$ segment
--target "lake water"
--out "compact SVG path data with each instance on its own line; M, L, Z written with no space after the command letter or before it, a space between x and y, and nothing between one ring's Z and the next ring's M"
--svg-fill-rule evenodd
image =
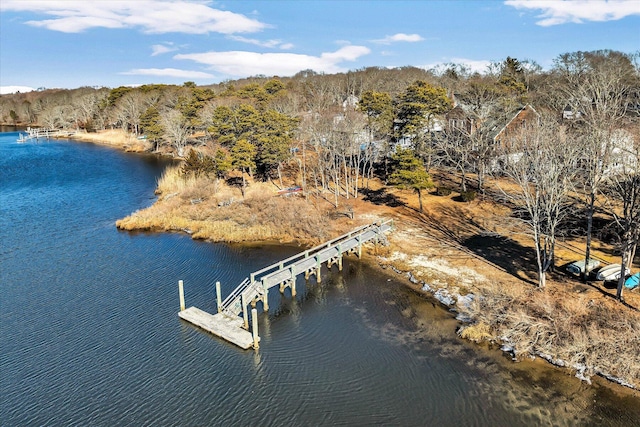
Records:
M153 190L166 162L153 157L127 154L96 145L65 141L32 141L18 145L16 132L0 133L0 426L104 426L127 425L182 426L301 426L346 425L427 426L636 425L640 419L640 399L632 393L597 385L589 387L566 372L537 363L513 363L496 351L472 345L456 338L454 316L433 302L411 292L398 281L349 257L342 272L324 273L321 285L299 279L297 299L270 292L271 312L259 314L261 349L243 351L178 319L178 279L184 280L187 305L215 311L214 282L220 280L225 296L251 272L301 250L284 246L233 246L194 241L182 234L135 234L117 231L114 221L153 203Z

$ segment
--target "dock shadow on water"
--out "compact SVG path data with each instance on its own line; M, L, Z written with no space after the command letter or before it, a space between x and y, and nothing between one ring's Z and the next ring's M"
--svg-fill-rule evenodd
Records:
M178 319L178 280L184 280L186 303L215 313L215 281L221 281L225 296L251 272L301 251L295 247L214 245L179 234L133 234L116 231L114 221L148 205L164 164L102 147L62 141L16 144L16 134L0 134L0 214L13 226L0 228L0 423L3 427L51 425L80 426L149 425L176 426L240 426L254 423L263 426L379 425L424 426L638 425L640 400L636 394L598 385L588 387L566 372L535 362L513 363L498 351L471 344L456 338L454 314L405 287L396 276L391 277L348 256L342 272L322 270L322 282L297 280L297 298L270 292L270 311L259 315L261 343L259 351L244 351Z

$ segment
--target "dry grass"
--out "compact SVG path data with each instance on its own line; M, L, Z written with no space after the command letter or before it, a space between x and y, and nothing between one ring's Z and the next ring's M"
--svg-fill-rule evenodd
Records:
M135 136L120 129L113 129L109 130L104 130L93 133L79 132L73 135L72 138L73 139L116 147L129 152L142 152L149 151L148 143L144 140L138 140Z
M409 285L417 291L437 295L444 292L455 297L472 294L476 297L468 304L457 303L456 308L469 322L459 329L460 337L474 341L490 341L508 345L519 358L538 356L579 371L586 378L598 374L619 378L628 385L640 388L640 296L637 291L625 291L626 305L614 300L615 290L607 289L600 283L582 284L560 272L549 274L546 289L536 288L535 261L530 239L518 230L513 230L504 220L508 210L487 200L468 203L455 202L453 197L427 195L424 200L425 210L422 214L416 211L417 201L413 194L396 192L407 205L394 211L401 213L396 231L390 236L393 252L381 261L404 274L410 272L416 282ZM559 265L581 258L585 243L579 239L564 241L557 251ZM593 256L606 262L619 260L610 246L597 241L593 246ZM468 269L478 272L484 278L467 276Z
M152 206L136 212L129 216L116 222L118 228L126 230L145 230L184 231L190 233L195 238L220 242L273 241L289 242L293 241L314 242L328 238L326 213L299 197L275 197L276 189L273 185L265 183L251 183L243 199L240 189L226 185L223 181L218 181L204 177L182 176L179 167L170 167L164 173L158 183L159 200Z
M602 299L595 300L584 294L570 295L551 289L541 290L533 288L526 289L516 285L509 289L495 286L485 287L481 298L477 298L466 308L461 308L480 325L487 325L485 339L489 338L507 343L518 357L527 357L533 355L544 355L558 361L562 361L570 367L579 367L585 376L604 374L624 379L629 383L640 387L640 314L620 309L619 303Z

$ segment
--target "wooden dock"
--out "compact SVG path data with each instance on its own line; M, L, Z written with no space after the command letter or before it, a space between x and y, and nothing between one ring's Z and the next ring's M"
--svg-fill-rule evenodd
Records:
M244 322L240 317L232 318L222 313L213 315L206 312L195 307L190 307L179 312L179 317L199 327L204 330L228 341L238 346L243 349L250 349L253 345L253 338L252 333L242 328Z
M325 262L329 269L335 264L342 271L342 255L352 253L360 257L363 244L370 241L379 242L386 241L385 233L392 229L392 220L363 226L330 241L252 273L223 300L220 294L220 284L216 282L217 314L212 315L194 307L186 309L184 303L183 282L179 281L181 311L178 316L212 333L245 349L251 347L258 348L259 337L257 333L258 326L256 304L262 302L264 312L269 310L268 291L277 285L282 294L288 286L291 290L291 296L296 297L295 283L298 275L304 275L307 279L313 275L317 283L321 283L321 267ZM252 332L248 333L249 327L248 307L252 306Z
M38 128L32 128L28 127L25 134L20 133L18 140L18 142L26 142L33 139L37 140L41 138L47 139L54 138L65 138L73 135L76 132L65 130L60 129Z

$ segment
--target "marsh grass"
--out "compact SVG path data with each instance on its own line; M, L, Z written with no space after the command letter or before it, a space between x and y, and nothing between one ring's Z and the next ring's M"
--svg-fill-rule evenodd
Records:
M546 355L571 367L580 367L586 377L599 374L621 378L637 387L640 385L640 314L626 310L620 310L619 303L602 298L592 299L585 295L575 294L568 298L562 293L532 288L526 288L515 284L511 286L488 286L481 290L482 298L476 298L465 313L475 320L477 327L461 328L461 336L475 340L479 338L504 342L511 346L518 358L536 355Z
M178 165L166 169L159 180L157 189L158 201L151 207L135 212L129 216L116 222L117 227L124 230L155 230L188 232L195 238L220 242L275 241L287 242L296 241L314 243L327 239L330 231L326 225L326 213L299 197L276 197L276 188L270 183L251 182L243 199L241 191L237 188L228 186L225 182L204 176L183 175Z
M120 148L126 151L133 152L140 152L149 151L149 144L144 140L138 140L135 136L120 129L110 129L92 133L82 132L78 132L71 137L74 139L95 143L103 145L107 145Z

